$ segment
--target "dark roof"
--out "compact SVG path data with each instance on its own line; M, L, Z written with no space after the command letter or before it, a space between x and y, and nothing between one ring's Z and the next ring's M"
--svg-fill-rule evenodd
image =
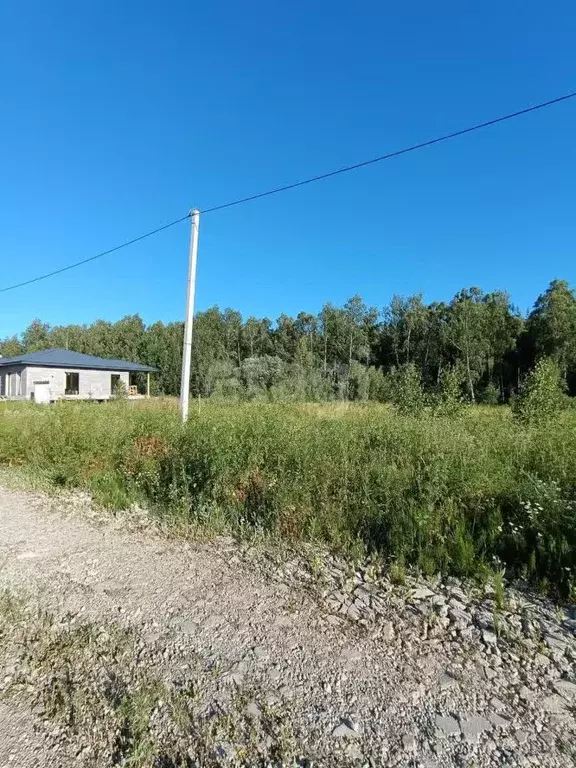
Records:
M7 358L0 358L0 366L16 365L101 370L131 372L155 372L156 368L138 363L119 360L112 360L84 354L62 348L55 348Z

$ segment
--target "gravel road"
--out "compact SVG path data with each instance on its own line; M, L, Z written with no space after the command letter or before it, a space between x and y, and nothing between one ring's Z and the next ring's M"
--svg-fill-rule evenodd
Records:
M576 615L519 592L509 591L507 607L497 613L491 593L479 595L454 579L394 586L383 575L321 555L311 568L310 558L283 560L225 538L210 542L192 542L165 537L134 515L104 517L93 510L87 497L79 495L57 497L0 488L0 585L18 591L68 626L120 627L131 631L141 649L133 664L156 670L166 685L178 686L183 677L191 674L212 704L230 712L232 691L243 691L241 716L256 724L277 707L293 757L278 757L277 737L263 736L255 745L264 765L296 764L322 766L566 766L574 763L576 683ZM15 687L14 657L0 646L0 689L0 767L115 765L113 757L94 759L93 737L55 724L33 696L34 681ZM251 764L244 747L217 735L213 746L215 765ZM187 765L214 764L191 758Z

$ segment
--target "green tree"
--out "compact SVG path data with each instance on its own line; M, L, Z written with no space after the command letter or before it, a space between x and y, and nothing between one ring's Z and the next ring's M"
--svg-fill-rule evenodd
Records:
M333 374L339 364L345 364L348 359L349 322L342 309L336 307L329 302L323 306L320 315L320 324L322 340L322 367L326 376L330 370Z
M576 367L576 295L565 280L553 280L548 288L537 300L527 322L527 334L531 338L537 358L550 357L557 361L563 375L566 379L569 371Z
M424 304L422 294L405 298L395 295L388 306L384 310L383 315L396 367L414 362L422 364L422 355L427 337L427 309Z
M318 355L318 336L319 318L314 315L300 311L296 318L295 324L299 338L305 337L307 345L307 347L313 355Z
M182 359L182 353L184 334L184 326L181 322L166 324L158 322L148 327L145 338L142 356L143 362L158 368L158 373L152 378L161 394L174 396L180 394L180 383Z
M459 292L450 303L447 317L445 334L448 342L457 351L457 355L464 365L468 392L470 399L474 404L476 400L475 391L475 384L482 374L489 351L489 343L486 324L487 316L483 293L479 288L473 287Z
M276 327L272 334L273 338L275 354L285 361L291 361L295 359L300 338L300 332L297 324L293 318L283 313L276 322Z
M242 345L244 357L255 357L265 355L270 351L271 345L271 323L268 318L260 319L251 316L246 321L242 329Z
M92 354L91 350L87 347L86 340L87 330L86 326L72 325L67 326L56 326L51 329L49 336L49 346L56 348L63 348L87 354Z
M12 336L0 341L0 356L5 358L19 355L24 352L23 344L20 341L17 336Z
M370 361L371 350L370 343L373 338L378 316L377 310L373 308L368 308L359 295L355 295L346 301L343 310L346 322L347 364L351 367L353 360L364 362L367 366Z
M487 380L484 395L490 384L497 386L500 392L500 397L504 400L506 365L510 355L515 350L518 338L523 328L523 322L517 310L512 306L509 295L502 291L498 291L484 295L484 324L487 346Z
M204 312L197 313L194 320L194 327L191 368L191 390L194 395L210 396L213 380L211 369L215 363L229 362L226 330L223 315L215 305Z
M107 321L102 320L98 320L86 329L86 350L88 354L104 357L115 357L115 338L113 324Z
M236 397L259 389L270 398L285 397L292 400L391 398L391 383L410 373L396 373L411 364L419 377L419 388L428 396L437 397L455 369L464 371L465 388L470 400L501 401L519 386L521 372L530 370L539 358L550 357L556 360L567 382L576 390L576 296L565 281L554 281L538 300L526 323L510 302L509 296L501 291L485 294L478 287L461 291L448 303L425 303L420 294L406 298L394 296L381 317L358 296L352 296L341 308L327 302L317 315L301 312L295 318L283 313L273 325L267 318L250 317L244 322L238 311L213 307L195 316L191 381L192 392L205 396L223 396L225 391ZM0 354L6 356L58 346L98 356L134 360L156 366L160 371L153 383L158 392L171 395L179 394L183 330L183 323L155 323L147 327L138 315L129 315L114 323L100 319L89 325L49 326L36 319L20 336L0 340Z
M228 357L238 368L241 364L242 356L241 346L242 340L242 317L239 311L227 308L222 315L222 321L224 326L225 342Z
M140 362L143 345L143 340L145 332L145 326L141 317L137 314L123 317L111 326L110 341L110 351L109 356L119 359Z
M26 329L22 336L22 344L26 353L48 349L50 345L50 325L43 323L38 319L34 319Z

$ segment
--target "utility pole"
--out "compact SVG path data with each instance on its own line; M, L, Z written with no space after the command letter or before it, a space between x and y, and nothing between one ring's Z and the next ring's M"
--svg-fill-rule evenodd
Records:
M188 418L192 341L197 260L200 210L194 209L191 213L191 227L189 257L189 265L185 322L182 365L180 402L182 422L186 423Z

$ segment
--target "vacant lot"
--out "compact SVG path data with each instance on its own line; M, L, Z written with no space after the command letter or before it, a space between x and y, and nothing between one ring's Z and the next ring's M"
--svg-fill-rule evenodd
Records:
M408 575L406 586L391 583L385 569L354 563L313 548L315 559L275 557L279 550L221 538L197 542L162 536L145 514L109 515L93 508L84 494L66 492L52 495L6 490L1 483L15 479L3 471L0 488L0 765L22 768L103 768L120 765L135 768L376 768L435 768L513 766L564 768L576 760L576 611L510 588L500 595L489 585L479 588L453 577L428 581Z
M360 554L366 550L392 560L399 579L405 566L416 565L428 574L439 571L460 575L486 575L504 568L568 595L573 591L576 556L576 413L571 410L546 426L526 426L514 422L507 408L470 408L453 417L403 416L386 406L219 405L202 403L182 430L174 403L152 402L140 405L119 402L104 405L61 403L47 409L26 404L0 404L0 463L24 466L55 485L88 488L102 504L115 508L144 502L170 523L208 532L257 533L297 540L319 540L333 548Z

